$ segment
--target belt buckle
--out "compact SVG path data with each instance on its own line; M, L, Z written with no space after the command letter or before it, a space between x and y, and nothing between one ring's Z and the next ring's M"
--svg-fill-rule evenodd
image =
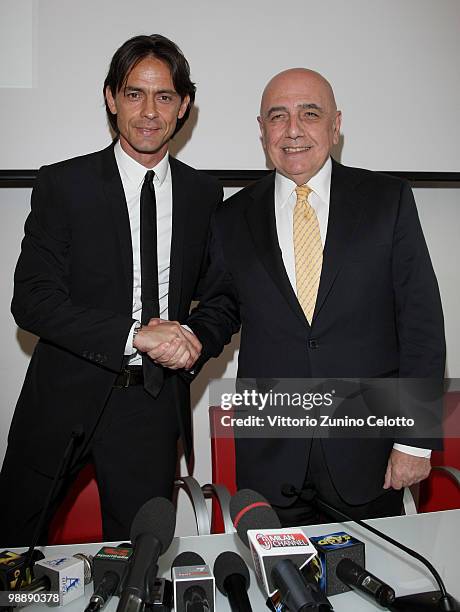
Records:
M114 384L113 387L117 389L119 389L128 388L130 384L131 372L128 368L124 368L124 369L119 375L117 378L120 380L119 384Z
M126 380L124 386L123 384L123 388L125 388L129 387L130 383L131 374L131 370L129 368L125 368L124 372L126 376L125 375Z

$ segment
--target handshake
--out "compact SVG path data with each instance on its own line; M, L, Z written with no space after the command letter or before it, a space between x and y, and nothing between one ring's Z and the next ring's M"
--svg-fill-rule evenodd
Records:
M171 369L183 369L190 370L193 366L201 353L202 346L199 340L192 332L181 326L179 322L175 321L167 321L157 318L152 318L147 325L142 326L135 335L133 342L133 347L139 351L147 354L155 363Z

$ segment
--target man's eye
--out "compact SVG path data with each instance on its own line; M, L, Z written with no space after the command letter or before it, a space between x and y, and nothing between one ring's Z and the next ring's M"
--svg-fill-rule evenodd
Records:
M276 114L271 116L271 121L279 121L284 119L285 117L285 115L281 113L280 114Z
M140 92L129 92L126 94L128 98L132 100L136 100L140 99Z
M313 111L307 111L305 114L306 117L311 119L312 118L317 118L319 117L318 113L317 113Z
M166 94L162 94L159 98L162 102L168 102L172 101L172 96Z

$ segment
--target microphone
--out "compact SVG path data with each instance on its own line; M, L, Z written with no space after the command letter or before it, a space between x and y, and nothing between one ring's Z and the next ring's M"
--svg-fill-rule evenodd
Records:
M94 587L94 592L84 612L96 612L104 607L110 598L115 594L119 594L123 579L128 567L133 550L130 546L121 545L117 547L109 547L105 546L100 549L93 559Z
M354 589L358 589L373 599L383 607L390 608L395 600L395 593L394 589L369 572L364 568L348 558L344 558L337 564L336 571L338 578L348 586Z
M305 576L296 565L292 564L289 559L283 559L272 568L272 578L281 595L282 604L290 611L303 611L312 609L326 612L333 609L324 594L320 592L316 584L312 582L308 582Z
M120 583L120 577L115 571L109 571L104 573L103 577L97 588L96 587L84 612L96 612L103 608L116 591Z
M133 544L134 552L123 587L120 599L117 608L117 612L139 612L143 609L144 605L150 598L150 589L153 587L158 570L157 562L159 557L167 550L171 543L174 534L176 517L173 504L167 498L158 497L150 500L141 507L134 518L131 529L131 540Z
M372 526L360 520L356 519L321 499L312 486L304 490L300 490L290 484L284 484L281 492L287 497L298 496L308 503L314 503L316 507L335 520L345 520L353 522L396 547L417 560L427 568L435 579L439 587L439 591L434 591L397 597L391 605L391 609L407 612L424 612L429 610L447 612L460 612L460 604L448 593L441 577L432 564L419 553L399 542Z
M84 586L92 581L92 556L78 553L70 557L58 557L44 558L41 553L41 563L35 565L35 571L36 577L16 591L19 598L21 593L35 594L46 593L48 598L46 600L49 605L63 605L84 595ZM15 605L23 607L32 603L36 599L28 599ZM38 551L34 551L34 557L37 557ZM25 576L30 577L30 569ZM83 582L81 579L83 574Z
M22 554L7 550L3 550L0 554L0 591L9 591L17 588L17 584L20 579L21 584L19 586L22 588L31 582L32 578L31 572L28 566L22 574L21 569L25 564L27 560L25 554ZM44 558L44 554L38 550L33 550L29 565L33 565L37 561Z
M232 520L239 537L247 547L250 547L247 532L250 529L276 529L281 527L279 519L271 506L263 496L256 492L249 489L241 489L230 499L230 511Z
M320 589L327 597L352 590L336 576L336 567L339 561L344 558L348 558L358 564L365 564L365 544L354 537L343 531L331 533L315 536L310 536L310 540L314 545L317 550L318 555L303 573L307 580L314 580L318 585Z
M316 550L304 533L300 528L281 528L278 517L266 499L256 492L248 489L241 489L230 499L230 513L239 537L250 549L253 557L256 574L268 594L270 603L266 602L271 609L279 607L279 598L291 612L299 612L310 609L322 610L326 611L332 609L328 601L315 585L307 582L299 569L309 563L316 556ZM269 529L262 528L268 524Z
M64 605L84 595L85 575L85 561L80 558L70 557L63 555L55 555L36 562L34 568L35 579L31 589L34 592L47 591L59 593L59 605ZM88 573L86 580L88 581Z
M82 560L84 569L84 584L86 585L90 583L93 579L94 558L93 555L88 555L81 553L75 553L73 556L74 558Z
M201 556L193 552L183 552L176 557L171 568L171 575L173 582L174 594L175 612L213 612L215 599L214 588L214 579L209 567L205 562Z
M252 612L252 610L247 592L250 584L250 578L248 568L241 556L233 552L228 551L220 554L216 559L214 563L214 574L217 587L221 593L228 597L229 602L232 612Z

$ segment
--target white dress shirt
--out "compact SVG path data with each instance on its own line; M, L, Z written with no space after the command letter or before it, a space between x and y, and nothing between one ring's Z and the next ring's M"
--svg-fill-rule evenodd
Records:
M293 234L293 214L297 198L295 190L297 186L295 182L276 171L275 182L275 214L278 239L285 268L293 289L296 293L295 260ZM332 161L329 157L319 172L308 181L308 187L313 190L309 197L309 203L315 211L317 215L323 249L326 241L328 223L332 166ZM431 450L395 443L394 449L419 457L431 457Z
M159 296L159 310L161 318L168 319L168 302L170 259L172 227L172 186L171 173L168 153L155 167L151 168L155 173L153 181L155 192L157 215L158 282ZM114 151L124 190L130 222L133 262L133 318L140 322L142 309L141 294L140 220L140 196L145 175L149 169L138 163L124 151L118 141L114 147ZM133 355L129 361L129 365L141 365L142 361L141 356L133 347L133 332L136 324L133 324L127 339L125 350L125 355Z

